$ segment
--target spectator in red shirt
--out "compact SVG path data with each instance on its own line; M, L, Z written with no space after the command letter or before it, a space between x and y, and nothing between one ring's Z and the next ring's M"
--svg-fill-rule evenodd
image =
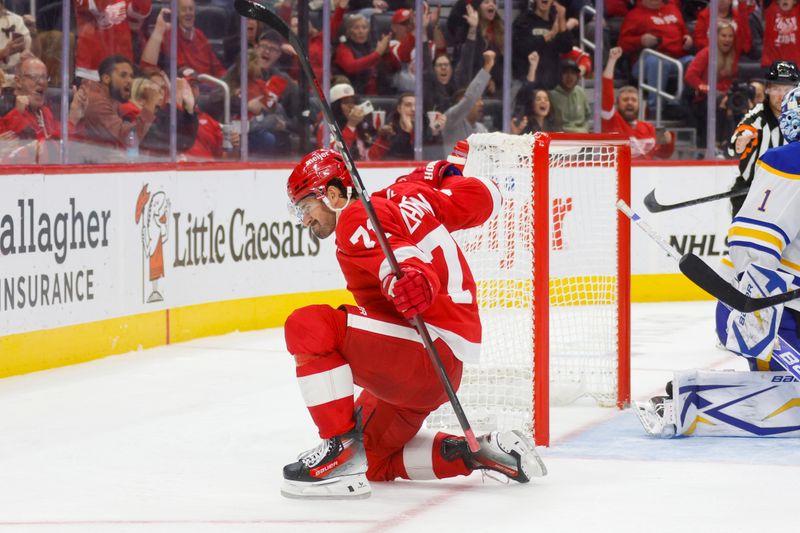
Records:
M98 67L104 58L114 55L121 55L134 62L131 30L137 29L149 14L151 9L151 0L74 0L77 40L75 59L76 76L95 81L99 81Z
M322 32L313 26L309 20L308 29L309 40L308 49L308 54L311 65L317 80L323 80L323 54L324 44ZM294 79L299 79L301 72L297 59L295 49L288 43L284 43L281 47L281 52L290 58L289 64L286 68L288 74ZM331 18L331 27L330 32L333 40L337 36L346 11L346 6L350 0L339 0ZM291 30L298 35L298 18L296 15L291 17Z
M755 1L751 0L749 4L743 1L739 3L737 7L733 7L732 0L718 0L718 22L726 22L732 25L736 34L736 47L739 55L748 53L752 45L752 37L749 22L749 17L756 7ZM694 45L698 51L709 45L709 30L710 12L709 7L705 7L698 14L694 31Z
M795 0L775 0L764 12L764 32L762 58L761 65L765 68L775 61L782 60L792 61L800 65L800 11Z
M195 111L198 121L198 128L194 144L183 154L189 159L194 160L207 161L226 158L238 153L240 142L239 132L229 130L228 146L226 147L224 130L222 125L215 119L203 111L196 104ZM178 68L178 75L189 83L196 103L200 93L199 82L196 78L196 73L190 67Z
M728 117L726 106L726 94L731 87L738 74L738 54L735 43L736 34L733 25L728 21L718 24L717 39L717 80L716 91L711 91L708 84L709 47L702 49L695 57L688 68L685 77L686 84L695 92L691 102L692 118L698 131L698 143L701 147L705 146L706 131L707 101L709 95L713 94L717 102L717 116L716 120L717 132L717 139L726 139L733 129L732 118Z
M389 49L390 34L384 34L374 46L369 42L369 26L365 17L361 15L348 15L345 19L345 32L346 40L338 45L336 49L334 62L337 73L346 75L357 93L375 95L388 90L386 76L382 66L382 62Z
M195 27L195 0L178 0L178 12L177 17L173 16L178 22L177 62L181 65L191 66L197 73L208 74L219 78L223 76L226 70L214 52L205 34L199 29ZM171 23L166 20L172 15L169 9L162 9L157 17L155 27L142 52L141 63L143 68L159 65L159 59L166 62L169 58Z
M45 63L33 56L24 57L17 65L15 79L16 105L0 121L0 131L12 133L13 138L25 141L34 141L21 150L17 150L6 162L21 163L57 163L59 159L58 145L47 141L61 138L61 125L45 102L45 95L49 79ZM74 133L74 127L82 118L86 109L87 99L86 90L82 87L75 92L69 109L68 120L68 130Z
M160 86L146 77L136 77L131 84L131 95L127 102L120 104L118 108L120 116L127 122L134 122L145 105L151 98L157 98L158 101L162 101L164 93Z
M615 106L614 91L614 70L616 63L622 55L623 51L619 46L609 50L608 60L603 73L601 128L603 133L621 133L630 139L632 157L643 159L665 159L670 157L674 150L674 135L670 132L664 132L663 136L658 136L653 125L643 120L638 119L640 107L638 90L632 86L625 86L619 89Z
M662 0L641 0L625 17L620 32L619 45L625 54L631 56L634 76L638 76L639 68L639 55L644 48L654 50L681 61L686 67L693 57L690 53L694 42L689 34L679 9L675 3L666 3ZM648 85L656 87L659 61L649 54L645 59L644 72L644 80ZM666 62L663 69L664 78L677 76L676 66ZM653 107L656 102L656 94L648 91L647 100L649 106ZM666 89L662 85L661 90Z

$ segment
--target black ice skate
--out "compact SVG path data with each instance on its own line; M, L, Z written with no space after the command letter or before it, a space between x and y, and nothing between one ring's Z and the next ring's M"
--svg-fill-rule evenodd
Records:
M535 446L532 440L518 430L502 432L494 431L477 438L481 449L475 453L470 452L465 440L458 438L447 438L442 441L442 454L446 459L451 460L458 457L463 458L467 466L473 469L487 470L500 473L512 480L522 483L528 483L532 477L541 477L547 474L547 469L536 451Z
M325 499L366 498L370 496L372 490L366 477L367 463L361 432L354 431L349 433L324 440L319 446L300 455L297 462L286 465L283 470L284 482L281 492L283 496L291 498Z

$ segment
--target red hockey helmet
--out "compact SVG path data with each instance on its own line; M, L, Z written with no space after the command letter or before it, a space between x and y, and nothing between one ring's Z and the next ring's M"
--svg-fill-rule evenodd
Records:
M326 187L332 179L338 178L345 187L353 187L353 181L341 155L333 150L329 149L318 149L306 155L294 169L287 181L287 192L291 204L295 204L307 196L313 196L319 199L324 197Z

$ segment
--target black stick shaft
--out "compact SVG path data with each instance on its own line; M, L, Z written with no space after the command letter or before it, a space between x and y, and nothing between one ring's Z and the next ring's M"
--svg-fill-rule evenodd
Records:
M722 199L738 197L748 195L749 187L746 188L736 189L729 191L672 204L660 204L655 197L655 189L650 191L643 200L645 207L652 213L662 212L718 200Z
M283 35L297 52L300 65L305 75L312 83L321 103L324 117L334 137L338 149L342 155L346 166L350 173L359 196L375 232L377 240L388 262L392 272L398 278L402 276L402 271L380 223L351 154L343 140L343 136L323 91L311 67L306 51L297 37L279 16L261 4L254 3L250 0L235 0L235 7L242 16L262 21ZM412 325L416 328L432 361L468 443L471 451L476 452L480 449L479 445L442 363L427 326L421 316L418 315L411 320Z

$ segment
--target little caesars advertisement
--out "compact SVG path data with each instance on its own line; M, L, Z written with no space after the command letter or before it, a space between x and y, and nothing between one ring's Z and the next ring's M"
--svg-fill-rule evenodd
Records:
M333 242L321 242L288 213L285 190L286 170L128 173L0 176L3 192L0 202L0 336L213 301L343 288L344 282L335 263Z

